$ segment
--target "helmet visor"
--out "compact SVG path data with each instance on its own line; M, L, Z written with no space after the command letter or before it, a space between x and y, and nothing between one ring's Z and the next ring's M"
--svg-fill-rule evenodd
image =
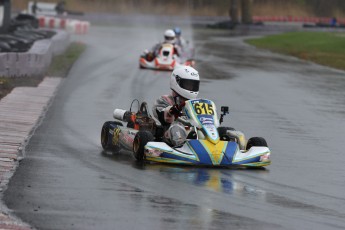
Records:
M194 92L198 92L199 90L199 82L200 84L199 80L184 79L180 78L176 80L178 81L177 82L180 87L186 90L192 91Z
M174 37L165 36L165 40L170 41L174 40L176 38Z

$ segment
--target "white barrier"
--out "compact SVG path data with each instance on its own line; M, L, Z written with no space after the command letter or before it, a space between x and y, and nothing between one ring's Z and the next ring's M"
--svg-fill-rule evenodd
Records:
M57 31L57 34L50 39L39 40L35 42L29 51L24 53L0 53L0 76L7 77L19 77L32 76L40 74L44 74L50 65L52 60L53 56L63 53L66 49L70 43L69 34L64 31Z
M52 48L53 56L62 54L67 48L69 46L70 42L70 35L67 33L63 31L57 31L57 34L51 38L53 44Z
M75 34L86 34L89 30L90 26L90 22L72 19L44 16L38 16L39 24L40 27L43 28L61 29L65 29L69 32Z
M68 32L78 34L85 34L89 31L90 23L86 21L72 20L68 20L67 22L66 29Z
M57 15L56 8L55 10L56 4L57 3L50 3L40 2L36 2L36 10L35 14L38 15L50 15L54 16ZM34 14L33 10L33 6L34 2L32 1L31 0L28 4L27 12L30 14Z
M4 7L0 5L0 27L2 27L4 19Z

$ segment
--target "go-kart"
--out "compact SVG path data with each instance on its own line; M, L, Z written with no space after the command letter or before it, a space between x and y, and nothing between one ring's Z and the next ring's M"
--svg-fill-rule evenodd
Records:
M171 71L172 70L176 67L183 65L192 66L192 68L195 64L195 61L191 59L186 59L182 57L181 58L176 55L174 50L174 46L171 44L166 43L168 44L163 44L160 50L159 51L157 56L154 56L154 53L152 52L145 51L140 57L139 63L139 67L143 69L167 70Z
M101 143L104 150L109 150L116 152L122 149L132 151L137 161L146 161L190 165L221 166L259 167L266 166L271 164L270 155L270 151L264 138L260 137L253 137L246 141L243 133L232 128L219 126L223 122L223 118L228 112L228 107L222 106L220 119L218 119L215 103L210 100L204 99L187 100L181 114L177 119L188 129L188 135L184 143L179 146L172 146L163 141L164 130L149 113L145 101L141 104L137 112L132 112L133 101L129 111L115 108L113 116L117 121L108 121L104 123L101 132Z

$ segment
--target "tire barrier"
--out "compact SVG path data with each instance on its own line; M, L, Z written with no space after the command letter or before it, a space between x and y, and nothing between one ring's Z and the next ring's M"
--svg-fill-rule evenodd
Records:
M10 179L18 166L19 159L24 157L25 150L25 146L28 142L32 134L39 124L51 101L54 96L55 92L61 81L61 78L46 77L37 87L15 87L10 94L9 94L0 101L0 196L5 189ZM0 229L11 229L30 230L33 228L9 214L8 208L0 202Z
M328 17L306 17L286 16L253 16L253 22L291 22L310 23L323 23L327 24L331 22L332 20L332 18ZM337 22L340 24L345 24L345 18L340 18L342 19L337 19Z
M58 55L64 52L67 48L70 43L70 36L67 32L63 31L56 31L56 35L49 39L45 39L36 41L28 52L20 53L0 53L0 76L5 77L19 77L32 76L37 75L44 74L50 65L52 60L52 56Z
M73 19L69 19L56 17L44 16L38 16L39 24L39 26L43 28L60 29L64 29L71 33L76 34L84 34L88 33L90 27L90 23L86 21L82 21Z

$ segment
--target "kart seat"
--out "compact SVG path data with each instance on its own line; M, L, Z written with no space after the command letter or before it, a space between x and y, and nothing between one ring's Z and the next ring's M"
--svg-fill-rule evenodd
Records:
M149 131L153 134L155 134L156 130L156 126L157 126L155 121L151 116L148 111L146 102L142 102L142 103L138 111L138 112L132 114L131 119L127 124L128 129L129 128L132 128L137 130L144 131L144 130Z

